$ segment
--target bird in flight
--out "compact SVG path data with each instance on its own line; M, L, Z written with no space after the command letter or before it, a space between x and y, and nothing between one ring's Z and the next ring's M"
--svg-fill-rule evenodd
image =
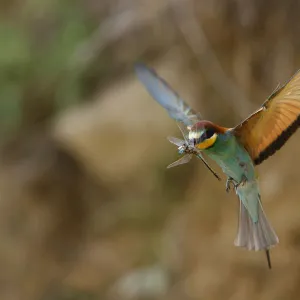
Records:
M151 96L169 113L170 117L176 120L185 140L169 137L169 141L177 146L179 154L185 155L167 167L172 167L186 163L194 156L199 157L219 181L220 178L204 159L203 153L218 164L227 177L226 186L227 193L233 187L240 201L239 221L237 234L234 242L236 246L245 248L249 250L265 250L269 267L271 269L270 248L278 244L279 240L274 230L268 220L262 206L257 174L254 167L260 164L283 146L300 125L300 72L296 73L286 84L276 89L267 99L260 108L239 124L232 128L226 128L205 120L197 113L153 70L141 63L134 65L137 76L146 88Z

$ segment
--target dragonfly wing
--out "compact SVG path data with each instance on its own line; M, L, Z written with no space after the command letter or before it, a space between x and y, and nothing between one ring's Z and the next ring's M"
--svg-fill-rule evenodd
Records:
M143 64L135 64L135 70L137 75L139 79L144 85L148 91L151 96L162 106L166 109L171 117L176 120L182 122L187 126L194 124L192 118L196 115L195 111L190 108L170 86L161 78L157 75L155 71L149 68Z
M190 121L190 125L187 126L187 125L182 122L178 121L177 120L177 125L179 128L187 144L189 139L190 126L191 126L202 120L200 113L199 113L189 116Z
M186 154L188 155L185 155L176 161L167 166L167 168L171 168L179 165L187 163L191 160L192 156L191 154Z
M189 126L186 126L184 123L180 122L177 121L177 125L179 128L187 144L188 144L189 138Z
M179 147L184 145L185 143L185 141L177 138L175 137L169 137L171 136L167 137L168 140L173 144L174 144Z

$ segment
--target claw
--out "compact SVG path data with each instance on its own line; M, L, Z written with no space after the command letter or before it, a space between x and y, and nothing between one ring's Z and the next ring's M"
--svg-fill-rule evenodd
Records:
M241 181L237 184L235 184L235 189L239 187L240 186L244 186L246 184L247 180L247 179L245 175L243 175Z
M228 177L226 183L226 192L228 193L231 189L230 183L231 184L232 184L235 189L236 186L234 182L234 179L230 177Z
M231 184L235 190L236 189L240 186L244 186L247 181L247 179L245 175L243 175L241 181L239 183L235 183L237 182L231 177L228 177L226 183L226 192L228 193L231 189L231 187L232 189Z

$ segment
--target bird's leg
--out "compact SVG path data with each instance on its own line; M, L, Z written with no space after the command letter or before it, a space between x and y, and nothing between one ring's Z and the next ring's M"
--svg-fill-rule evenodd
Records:
M242 178L240 182L239 183L235 183L237 182L231 177L228 177L226 183L226 192L228 192L231 190L231 186L230 185L231 183L236 190L239 186L243 186L247 181L247 177L244 175L242 175Z
M231 189L230 183L231 185L232 183L233 187L236 187L236 185L233 178L232 177L228 177L226 181L226 192L228 193Z
M247 177L244 175L242 175L242 178L240 182L236 184L235 185L235 189L237 189L241 184L241 186L245 185L245 184L247 181Z

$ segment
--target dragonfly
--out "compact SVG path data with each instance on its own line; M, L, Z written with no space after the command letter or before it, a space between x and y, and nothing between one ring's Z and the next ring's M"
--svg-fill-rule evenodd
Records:
M221 179L217 172L213 170L211 166L207 163L200 151L195 147L195 143L190 143L187 137L188 136L184 129L183 129L181 124L177 124L184 138L184 140L182 140L178 138L170 136L166 138L170 141L169 142L177 146L179 155L184 155L176 161L167 166L167 168L171 168L180 165L187 163L192 159L193 155L200 159L204 164L219 181L221 181Z

